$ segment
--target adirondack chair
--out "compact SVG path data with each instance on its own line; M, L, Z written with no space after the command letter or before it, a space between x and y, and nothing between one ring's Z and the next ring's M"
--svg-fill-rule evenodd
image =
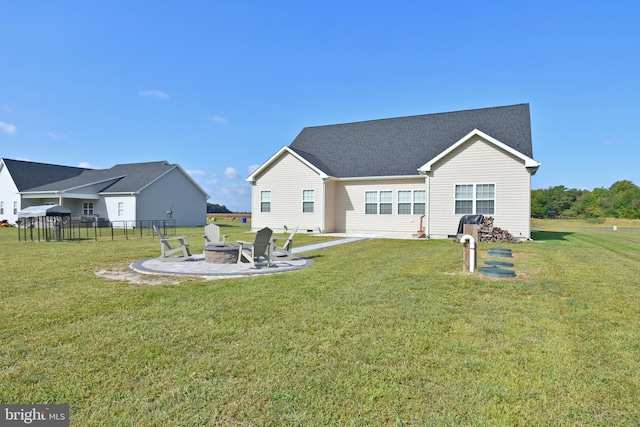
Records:
M257 232L253 242L238 241L239 247L238 264L249 267L257 267L263 265L271 266L271 242L272 230L266 227Z
M289 260L297 257L292 253L293 245L293 238L298 230L298 226L290 233L289 237L271 237L271 254L272 258L280 260ZM284 243L280 246L276 243L279 241L284 241Z
M161 255L159 259L163 261L183 261L189 259L191 256L189 245L186 241L186 236L182 236L170 238L165 237L156 225L153 225L153 229L160 239ZM172 247L169 241L175 241L179 242L179 246Z
M205 240L204 245L207 246L226 246L226 238L229 236L225 235L221 236L220 233L220 227L215 224L210 224L204 227L205 234L203 236Z

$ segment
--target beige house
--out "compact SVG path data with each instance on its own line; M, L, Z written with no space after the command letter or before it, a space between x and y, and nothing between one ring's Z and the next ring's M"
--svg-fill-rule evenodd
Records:
M289 146L283 147L246 179L252 184L252 228L256 230L267 226L275 230L297 227L304 232L333 232L410 235L423 231L428 238L444 238L455 235L461 216L471 214L481 214L493 217L495 225L522 239L530 239L530 181L540 165L533 159L529 108L528 104L305 128Z

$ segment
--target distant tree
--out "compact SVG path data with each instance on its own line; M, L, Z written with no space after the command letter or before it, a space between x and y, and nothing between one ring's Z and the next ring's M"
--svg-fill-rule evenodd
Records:
M207 213L232 213L231 209L230 211L226 206L211 203L207 203Z
M610 188L612 203L612 208L617 218L622 218L633 219L640 218L640 188L634 185L631 181L625 180L614 183Z
M575 217L590 218L624 218L633 219L640 218L640 188L627 179L615 183L609 188L597 188L591 191L585 190L568 189L562 185L539 190L531 190L531 215L536 218Z
M532 216L539 218L572 217L576 217L576 213L572 208L575 202L582 194L581 190L572 189L568 189L562 185L554 187L551 187L545 190L532 190Z

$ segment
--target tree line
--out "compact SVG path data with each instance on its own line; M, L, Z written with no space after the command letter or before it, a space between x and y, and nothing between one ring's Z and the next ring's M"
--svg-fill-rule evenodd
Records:
M585 190L569 189L562 185L543 189L532 190L531 199L531 215L535 218L612 218L635 219L640 218L640 188L628 180L616 181L610 188L597 188L591 191Z

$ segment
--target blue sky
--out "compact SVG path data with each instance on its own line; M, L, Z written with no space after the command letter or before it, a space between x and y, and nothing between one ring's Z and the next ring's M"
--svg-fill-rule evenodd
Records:
M626 179L640 185L640 149L634 127L640 122L640 2L635 0L515 2L344 1L327 0L320 2L280 1L32 1L0 0L0 157L68 165L103 168L122 163L164 160L181 165L211 196L210 201L237 211L249 211L251 187L244 178L284 145L290 144L303 127L524 103L530 103L534 158L543 164L532 180L533 189L561 185L571 188L592 189Z

